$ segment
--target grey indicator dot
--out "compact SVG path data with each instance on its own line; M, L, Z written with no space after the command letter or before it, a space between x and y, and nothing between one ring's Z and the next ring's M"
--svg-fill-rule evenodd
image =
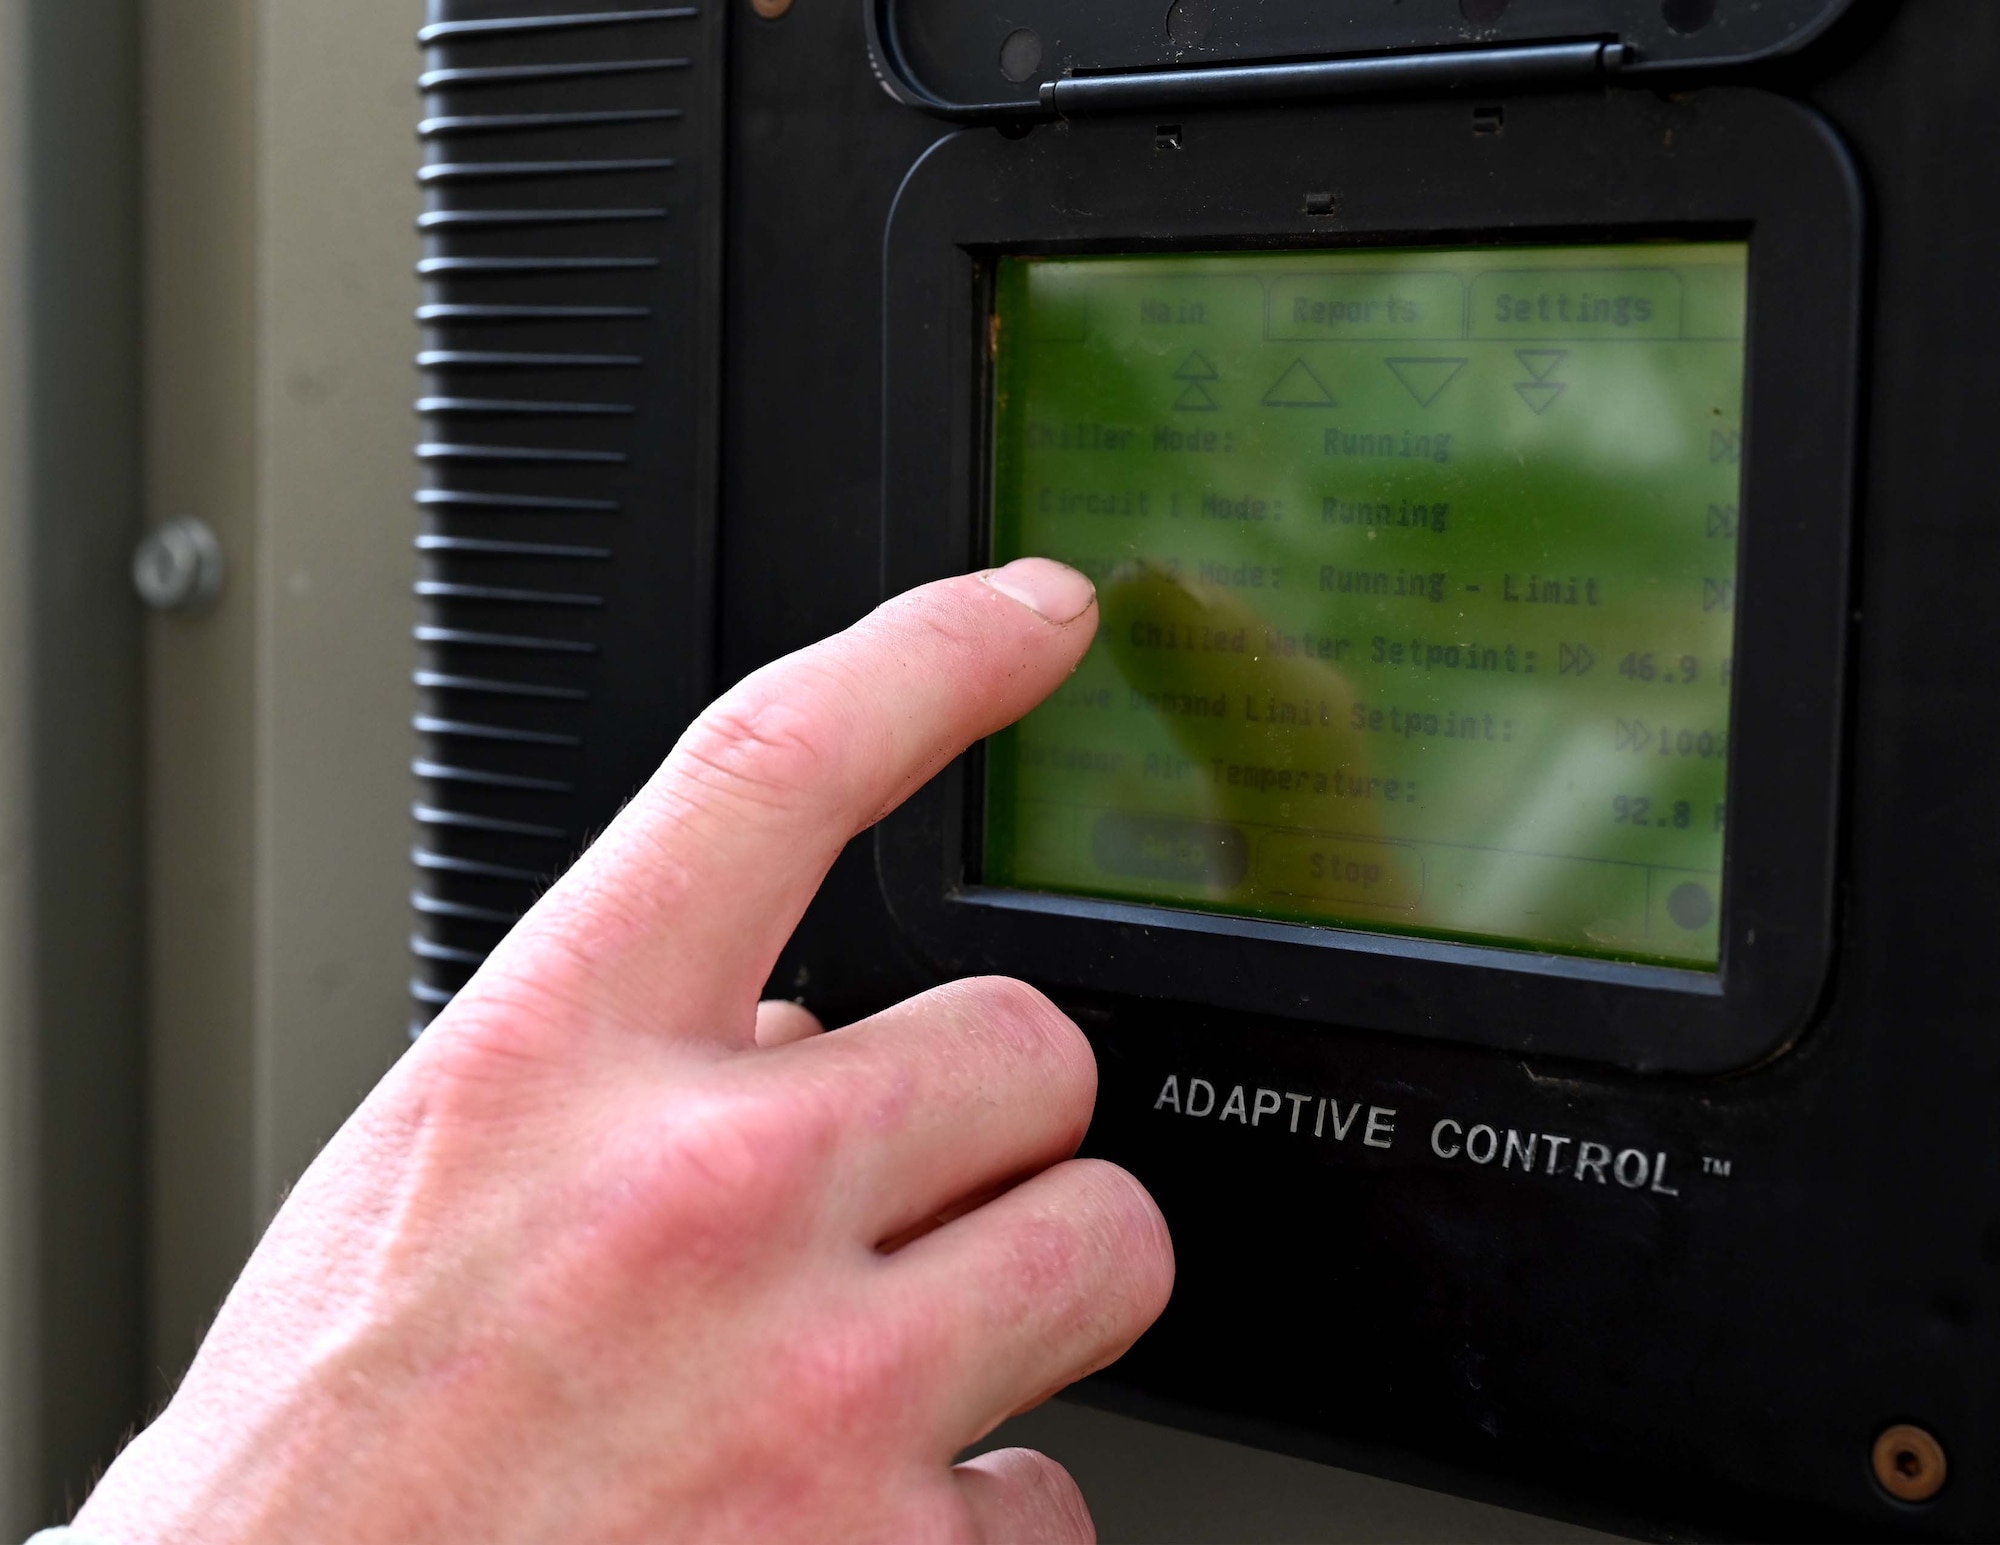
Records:
M1701 31L1713 20L1717 7L1717 0L1662 0L1662 16L1671 30L1680 35L1692 35Z
M1714 914L1714 901L1708 889L1703 885L1693 882L1684 882L1670 893L1666 903L1669 916L1678 927L1691 931L1707 926Z
M1027 28L1018 28L1008 34L1002 42L999 58L1001 72L1010 82L1023 83L1035 78L1040 70L1043 58L1043 49L1041 40L1036 32Z

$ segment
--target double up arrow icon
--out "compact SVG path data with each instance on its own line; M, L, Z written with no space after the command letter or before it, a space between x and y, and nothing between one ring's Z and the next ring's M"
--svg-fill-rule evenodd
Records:
M1172 405L1175 411L1216 411L1219 405L1204 383L1216 380L1219 373L1199 350L1193 350L1174 373L1174 378L1188 383Z
M1515 383L1515 391L1536 415L1542 415L1566 390L1566 383L1547 379L1566 357L1567 350L1543 349L1515 350L1517 359L1532 378L1528 381Z

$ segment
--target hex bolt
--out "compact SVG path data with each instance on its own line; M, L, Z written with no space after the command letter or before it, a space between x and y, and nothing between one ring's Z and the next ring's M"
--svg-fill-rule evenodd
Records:
M221 592L224 576L224 557L215 532L202 520L189 517L168 521L149 532L136 547L132 560L132 579L139 598L151 609L165 611L198 611L213 603Z
M1892 1497L1907 1503L1927 1502L1937 1495L1945 1483L1947 1472L1946 1456L1940 1443L1930 1432L1913 1424L1899 1423L1886 1428L1876 1439L1872 1451L1873 1471L1878 1482Z

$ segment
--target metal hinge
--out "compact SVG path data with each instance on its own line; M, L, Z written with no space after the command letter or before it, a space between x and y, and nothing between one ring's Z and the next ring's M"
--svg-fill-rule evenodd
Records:
M1087 113L1398 93L1498 89L1591 79L1612 74L1628 62L1629 48L1618 41L1593 40L1487 49L1451 50L1315 61L1065 76L1040 86L1040 105L1048 112L1067 116Z

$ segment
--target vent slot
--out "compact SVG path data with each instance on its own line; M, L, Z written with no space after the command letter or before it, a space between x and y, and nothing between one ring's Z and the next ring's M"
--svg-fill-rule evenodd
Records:
M722 140L722 14L711 6L562 8L562 0L433 0L422 33L422 191L417 414L427 430L418 446L416 623L412 992L416 1028L450 1001L502 935L641 784L709 693Z

